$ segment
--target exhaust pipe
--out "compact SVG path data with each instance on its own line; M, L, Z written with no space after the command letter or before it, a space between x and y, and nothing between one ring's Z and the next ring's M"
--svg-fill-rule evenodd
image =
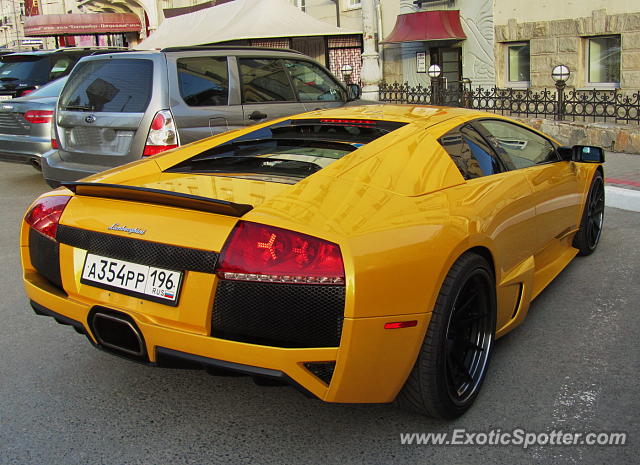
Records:
M101 345L107 348L122 352L129 355L142 358L145 354L145 346L142 336L134 324L126 319L109 313L95 312L91 320L91 326L96 338Z
M36 170L41 171L42 169L40 161L38 158L31 158L29 161L30 163Z

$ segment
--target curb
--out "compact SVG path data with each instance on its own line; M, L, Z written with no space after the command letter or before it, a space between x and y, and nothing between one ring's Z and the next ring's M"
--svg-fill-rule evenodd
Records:
M640 212L640 191L639 191L612 186L605 186L605 205L607 206L635 212Z

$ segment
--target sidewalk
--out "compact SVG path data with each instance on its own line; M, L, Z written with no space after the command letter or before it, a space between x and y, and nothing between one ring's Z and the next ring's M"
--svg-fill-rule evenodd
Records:
M606 189L606 205L611 207L640 212L640 154L631 154L608 152L606 154L606 161L604 165Z

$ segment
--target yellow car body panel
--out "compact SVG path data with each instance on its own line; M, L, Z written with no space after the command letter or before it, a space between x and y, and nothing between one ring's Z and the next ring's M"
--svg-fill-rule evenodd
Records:
M60 244L60 267L64 293L38 274L31 262L29 251L29 225L23 222L20 239L25 289L30 300L62 316L81 323L92 341L96 342L86 319L93 306L107 306L129 315L141 330L150 361L154 363L156 346L218 360L280 371L320 399L332 402L391 402L402 387L420 350L440 288L452 264L471 248L485 254L494 267L497 298L497 337L522 323L532 299L556 276L577 253L571 243L578 228L590 182L598 165L564 161L465 181L449 156L436 140L460 123L481 117L504 118L473 111L432 107L375 105L310 112L293 118L355 118L403 122L407 125L369 143L296 184L274 183L222 174L214 176L163 172L168 168L211 147L271 124L275 121L209 138L160 155L92 176L88 181L156 189L249 204L255 207L240 219L301 232L340 245L346 274L344 320L339 347L305 348L270 347L210 337L213 305L219 278L215 274L186 271L179 303L174 307L79 283L87 251ZM75 195L64 210L59 224L105 233L111 224L143 225L147 232L141 240L219 252L239 218L166 205ZM335 370L329 386L311 373L302 363L336 361ZM386 322L416 320L415 327L390 330L383 328ZM44 195L73 195L62 188ZM125 231L107 231L116 236L130 237Z

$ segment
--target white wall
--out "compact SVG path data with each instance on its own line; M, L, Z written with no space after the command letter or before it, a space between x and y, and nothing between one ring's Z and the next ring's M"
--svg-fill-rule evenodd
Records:
M506 25L509 19L514 18L520 23L568 19L574 19L578 17L590 16L592 10L606 9L608 14L620 14L640 10L640 2L636 0L495 0L494 20L497 25Z

